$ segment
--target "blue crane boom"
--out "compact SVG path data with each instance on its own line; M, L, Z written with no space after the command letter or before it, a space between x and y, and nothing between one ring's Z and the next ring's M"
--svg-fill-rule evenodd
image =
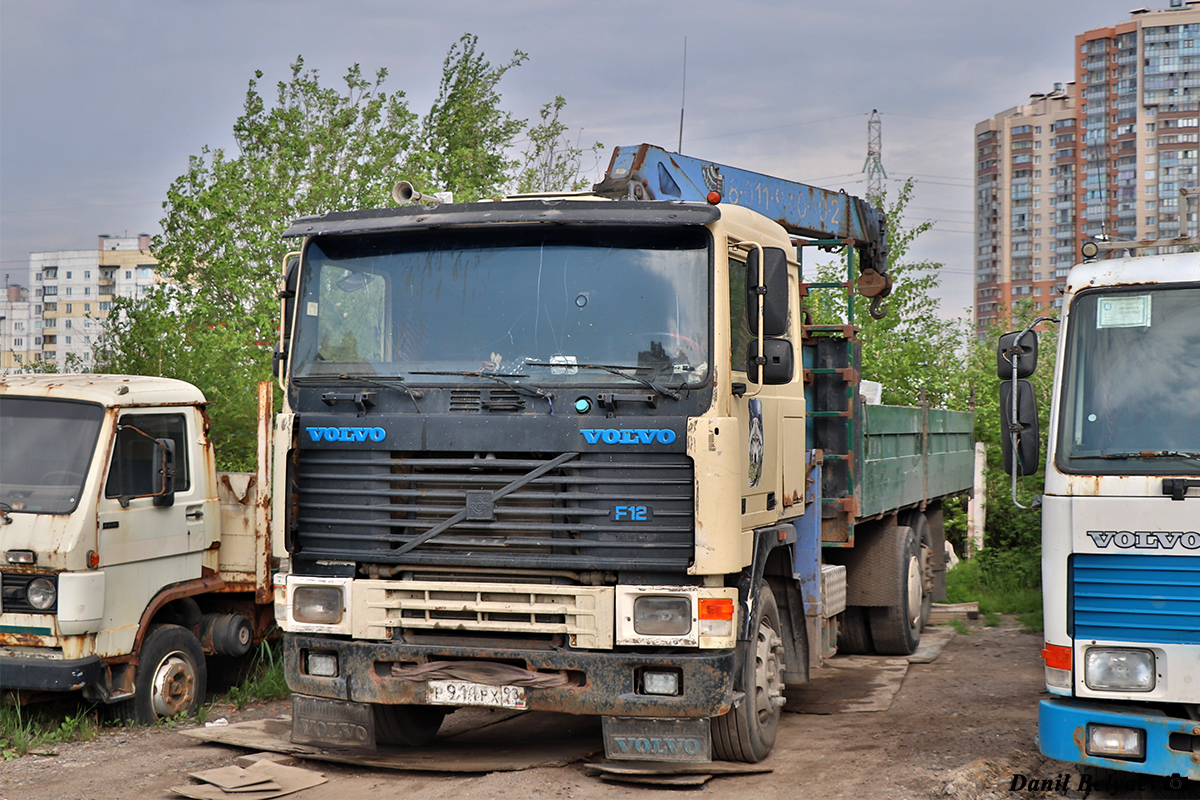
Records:
M840 191L833 191L667 151L653 144L616 147L605 176L594 188L597 194L610 197L651 200L709 201L710 192L718 192L721 201L751 209L777 222L791 234L803 238L826 240L835 239L858 249L860 270L864 273L877 273L887 286L877 294L886 295L891 283L886 279L888 245L884 214L863 200Z

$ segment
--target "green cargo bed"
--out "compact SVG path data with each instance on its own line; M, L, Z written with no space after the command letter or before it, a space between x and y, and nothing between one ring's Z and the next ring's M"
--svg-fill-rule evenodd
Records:
M869 519L890 511L919 504L923 501L965 493L972 488L974 469L974 417L973 413L914 407L863 405L862 427L863 437L861 472L857 485L858 519Z

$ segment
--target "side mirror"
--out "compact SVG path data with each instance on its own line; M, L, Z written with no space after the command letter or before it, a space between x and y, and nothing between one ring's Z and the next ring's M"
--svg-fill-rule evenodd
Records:
M766 247L762 250L764 263L761 284L766 291L760 295L760 277L758 248L750 249L747 260L746 305L750 330L753 335L758 336L758 308L762 299L764 336L781 336L786 333L788 313L787 255L782 248Z
M1032 384L1026 380L1003 382L1000 387L1001 440L1005 471L1019 477L1036 473L1039 468L1040 444L1037 401ZM1014 384L1016 388L1016 416L1013 418L1013 398Z
M1011 332L1000 336L997 348L997 376L1003 380L1010 380L1013 376L1013 361L1016 360L1017 372L1016 377L1020 379L1027 378L1034 373L1036 367L1038 343L1037 334L1031 330L1023 332ZM1016 345L1019 338L1020 346Z
M762 365L762 383L766 385L777 385L789 383L794 377L794 359L792 343L788 340L779 338L764 338L763 343L765 361ZM747 365L747 380L756 384L760 382L760 366L758 362L758 340L754 339L749 342Z
M176 471L175 464L175 442L168 438L156 438L154 442L152 461L152 474L154 483L153 504L160 507L168 507L173 506L174 502Z
M274 378L281 379L289 350L295 304L300 258L299 253L290 253L285 257L284 278L277 296L281 299L280 338L272 358L272 370Z

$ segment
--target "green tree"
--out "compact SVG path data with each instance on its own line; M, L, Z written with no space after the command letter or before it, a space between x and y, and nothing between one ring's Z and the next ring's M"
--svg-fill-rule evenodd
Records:
M543 106L540 112L540 123L529 128L527 135L527 144L516 183L516 192L521 193L554 192L559 191L579 191L589 188L589 182L582 173L582 161L585 151L567 137L568 126L560 120L560 113L567 103L563 97L557 96L554 101ZM590 154L597 156L604 146L599 142L595 142L587 149Z
M888 313L880 320L867 314L868 300L856 295L854 320L862 346L862 378L883 383L883 403L895 405L917 405L923 395L931 406L966 410L970 400L966 374L967 322L944 319L940 314L939 301L933 294L940 282L938 272L943 265L932 262L905 262L905 257L914 240L933 226L927 221L907 229L898 224L911 197L915 181L908 179L891 202L885 193L881 199L889 224L888 271L894 283L890 296L883 301ZM830 290L818 290L806 304L818 322L837 325L846 321L844 293L840 299ZM819 264L816 281L837 283L848 279L844 261Z
M524 63L529 56L518 50L507 63L494 67L478 49L478 37L465 33L451 48L444 61L438 96L420 124L420 148L409 165L411 173L425 192L452 191L457 202L469 202L502 194L519 162L509 153L513 140L526 128L527 122L501 109L498 84L507 71Z

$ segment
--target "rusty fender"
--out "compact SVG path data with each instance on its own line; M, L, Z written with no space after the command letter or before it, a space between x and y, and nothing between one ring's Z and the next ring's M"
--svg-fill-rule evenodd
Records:
M287 634L284 638L284 670L291 691L301 694L369 703L426 705L425 683L391 676L392 666L421 664L439 660L500 662L543 672L565 672L570 679L569 685L555 688L527 688L528 709L587 715L682 717L712 717L728 712L733 700L734 651L688 651L671 654L652 654L632 652L501 649L489 649L483 658L478 648L459 646L421 646L392 642L345 641L300 634ZM670 697L637 694L636 672L643 667L674 667L682 673L682 695ZM302 652L308 650L338 653L339 675L333 679L302 674Z

